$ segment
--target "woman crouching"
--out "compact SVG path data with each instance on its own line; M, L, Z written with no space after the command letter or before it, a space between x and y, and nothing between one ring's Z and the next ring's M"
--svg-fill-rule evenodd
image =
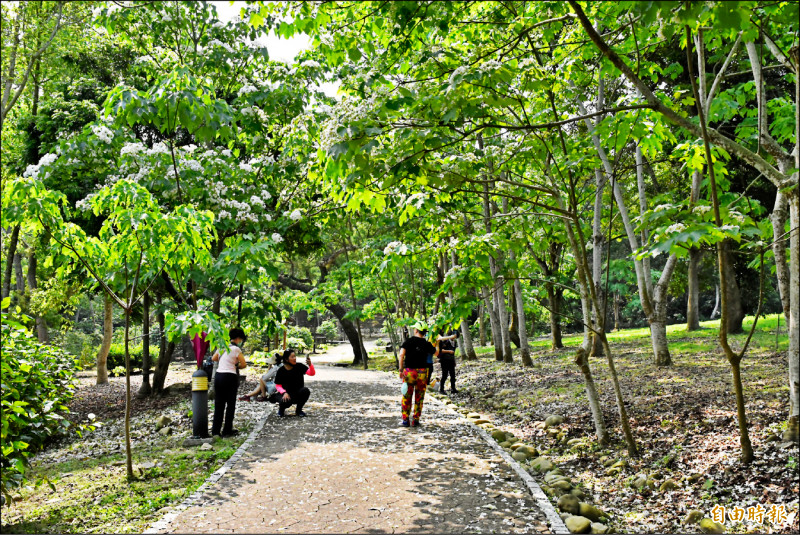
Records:
M276 390L282 395L279 401L279 405L278 416L283 417L285 414L285 409L294 404L296 407L295 411L297 416L306 416L302 409L310 396L310 390L304 386L304 375L315 376L315 370L310 358L306 357L306 365L297 363L295 351L291 349L287 349L282 356L283 367L278 370L275 379Z

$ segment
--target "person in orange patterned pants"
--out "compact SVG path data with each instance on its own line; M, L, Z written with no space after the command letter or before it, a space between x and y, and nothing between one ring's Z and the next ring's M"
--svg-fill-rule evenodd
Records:
M404 384L404 388L401 406L402 416L401 426L406 427L419 425L423 402L428 380L428 369L427 358L430 353L438 357L438 340L436 347L424 338L427 328L421 321L414 325L414 335L403 343L399 355L399 375ZM409 419L411 411L411 401L414 396L414 408L413 417Z

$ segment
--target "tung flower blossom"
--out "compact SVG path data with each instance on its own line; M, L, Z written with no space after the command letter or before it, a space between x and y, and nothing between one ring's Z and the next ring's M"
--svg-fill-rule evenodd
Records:
M298 221L302 218L302 214L298 208L291 213L289 217L294 221Z
M273 233L271 236L272 240L277 243L279 243L283 241L283 239L281 235L277 233Z

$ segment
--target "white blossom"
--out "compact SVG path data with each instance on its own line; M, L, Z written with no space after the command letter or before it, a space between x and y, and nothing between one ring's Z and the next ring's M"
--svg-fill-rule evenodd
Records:
M302 67L320 68L320 64L317 61L313 60L306 60L299 65Z
M279 234L276 232L271 235L272 240L277 243L279 243L283 241L283 239L280 234Z
M105 126L101 125L92 125L91 128L96 137L107 144L111 144L113 137L113 131Z
M680 223L675 223L667 228L666 231L667 234L672 234L682 232L686 227L684 224Z
M246 163L242 162L239 163L239 168L244 171L249 172L253 172L253 167L250 165Z
M449 78L449 83L452 85L456 77L462 75L467 72L467 67L465 66L461 66L457 68L451 73L451 74Z
M252 195L250 199L251 204L255 204L261 207L264 207L264 203L262 199L256 195Z
M230 53L233 53L234 51L231 46L218 40L219 39L214 39L210 41L209 41L208 45L212 47L215 46L220 47L224 49Z
M183 162L184 167L185 167L191 170L202 173L204 169L200 163L196 160L187 160Z
M231 155L231 150L227 149L225 149L221 151L221 153L223 156L230 157Z
M169 154L169 150L166 144L162 142L159 142L154 144L152 148L147 151L147 155L165 154Z
M121 155L131 154L135 154L146 151L146 149L143 143L139 142L134 143L126 142L122 148L120 152Z
M220 210L218 213L218 219L223 219L230 218L231 214L225 210Z
M302 218L302 214L298 208L291 213L289 217L294 221L298 221Z
M238 92L238 96L242 97L240 96L251 93L258 91L256 87L250 84L248 84L241 87Z

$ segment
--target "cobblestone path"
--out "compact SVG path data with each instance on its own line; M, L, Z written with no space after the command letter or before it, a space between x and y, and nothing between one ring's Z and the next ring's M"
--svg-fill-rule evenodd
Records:
M171 533L538 533L548 531L544 516L525 485L470 425L439 403L426 403L420 428L399 428L399 383L386 374L318 365L316 376L305 380L312 392L305 419L296 417L291 407L284 418L278 418L272 405L264 427L241 459L204 493L200 501L179 514L166 528Z

